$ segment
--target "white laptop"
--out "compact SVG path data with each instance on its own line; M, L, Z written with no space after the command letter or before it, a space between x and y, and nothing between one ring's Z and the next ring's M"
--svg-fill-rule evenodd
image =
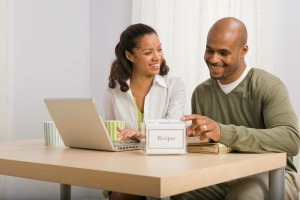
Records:
M119 142L112 142L100 115L98 113L95 106L94 99L91 98L87 99L44 99L45 103L56 126L60 134L65 145L69 147L75 148L92 149L96 150L113 151L119 151L140 149L141 147L139 142L135 142L133 141L121 143Z

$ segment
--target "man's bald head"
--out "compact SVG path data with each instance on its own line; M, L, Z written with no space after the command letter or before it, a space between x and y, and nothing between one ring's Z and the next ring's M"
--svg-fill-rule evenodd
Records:
M241 75L246 67L246 64L244 58L248 51L247 38L247 31L245 25L239 20L235 18L231 17L227 17L219 20L213 25L209 31L207 38L206 49L204 57L206 63L209 68L211 77L218 80L222 84L226 85L231 83L237 80Z
M222 38L226 40L229 38L235 38L235 41L237 45L241 46L246 44L247 42L247 31L246 27L243 22L242 22L236 18L232 17L227 17L219 20L213 25L209 31L207 38L208 41L210 38L211 37L218 37Z

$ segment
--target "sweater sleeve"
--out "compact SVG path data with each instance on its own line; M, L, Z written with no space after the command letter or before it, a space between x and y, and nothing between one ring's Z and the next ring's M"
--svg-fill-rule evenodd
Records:
M240 152L262 153L273 152L286 152L288 156L294 156L298 154L300 141L299 136L298 121L291 105L286 87L282 82L279 82L269 87L263 87L259 94L256 93L256 96L260 96L259 102L261 103L261 112L263 120L264 120L265 128L258 129L254 128L250 128L243 126L238 126L231 124L227 125L221 124L221 137L219 141L220 142L235 149ZM254 107L252 112L255 112Z

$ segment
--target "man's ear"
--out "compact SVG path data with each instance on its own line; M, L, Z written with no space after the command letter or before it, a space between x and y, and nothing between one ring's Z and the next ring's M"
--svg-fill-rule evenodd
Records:
M127 51L125 51L125 55L128 60L132 62L133 62L133 57L131 53Z
M248 50L248 45L246 44L242 46L241 51L241 55L239 56L243 57L247 54Z

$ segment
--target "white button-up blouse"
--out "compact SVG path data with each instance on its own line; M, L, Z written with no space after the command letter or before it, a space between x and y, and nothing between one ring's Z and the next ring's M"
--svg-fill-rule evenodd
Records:
M148 93L145 98L144 107L144 119L178 119L184 115L185 101L185 87L184 83L182 79L178 77L172 77L168 75L163 76L157 75L154 78L153 83ZM138 116L135 103L133 97L132 93L130 89L126 92L122 92L117 84L116 88L110 89L112 88L107 87L105 92L103 106L104 106L105 120L121 120L125 121L125 128L131 128L138 129ZM128 80L127 84L130 85L130 80Z

